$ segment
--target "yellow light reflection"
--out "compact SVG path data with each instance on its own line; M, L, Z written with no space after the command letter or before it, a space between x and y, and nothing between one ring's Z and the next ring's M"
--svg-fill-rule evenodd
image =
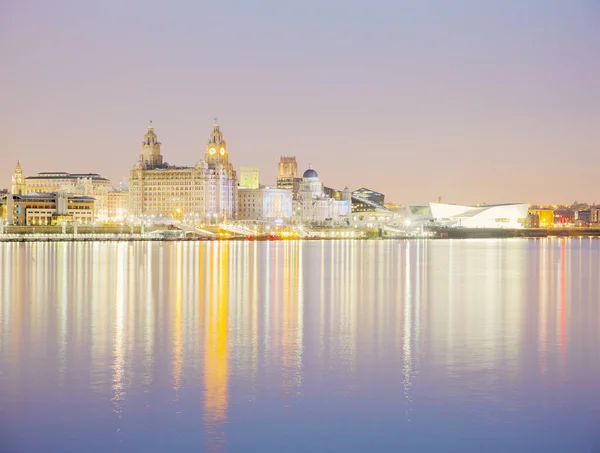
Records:
M125 397L126 392L125 387L125 381L126 351L125 347L126 303L126 292L125 281L127 277L126 270L126 253L125 244L118 244L117 248L116 265L114 273L114 277L116 280L116 293L114 311L113 342L113 374L112 383L113 394L112 399L114 412L118 414L122 413L122 403Z
M173 320L173 362L172 366L173 372L173 389L175 394L175 398L178 399L178 395L181 383L182 363L182 351L183 347L182 340L182 288L183 284L182 271L182 251L183 243L177 242L175 249L175 273L174 277L175 281L175 302Z
M412 399L410 391L412 387L412 302L411 269L410 245L406 247L405 264L405 293L404 298L403 329L403 382L404 394L406 402L406 418L410 421L410 415ZM419 246L417 242L417 251Z
M548 372L547 356L547 342L548 334L547 330L548 316L548 312L547 308L548 302L548 273L546 269L548 242L545 241L539 245L538 264L538 270L539 274L538 283L538 343L540 367L540 371L543 376Z
M223 451L226 440L223 426L227 421L228 393L228 286L229 242L219 242L218 247L218 267L212 268L219 270L214 274L218 281L216 298L212 289L208 308L206 332L205 336L204 391L204 418L208 449L212 452ZM211 288L216 280L211 279Z
M293 389L301 387L302 349L302 325L301 302L299 296L299 246L297 242L285 242L275 245L276 249L283 248L283 295L281 315L281 336L282 366L283 379L282 385L285 397L291 395Z
M558 316L558 338L561 376L564 382L566 379L566 269L565 271L566 263L565 238L561 239L560 252L560 260L559 265L560 269L559 284L559 293Z

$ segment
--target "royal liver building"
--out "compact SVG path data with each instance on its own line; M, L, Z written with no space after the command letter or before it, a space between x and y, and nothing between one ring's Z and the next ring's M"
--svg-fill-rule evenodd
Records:
M237 202L237 175L228 159L227 145L219 126L216 121L207 144L205 156L192 167L170 165L163 161L160 148L161 146L151 121L144 137L138 162L130 172L129 181L129 192L130 214L138 218L171 218L192 223L216 223L235 218Z

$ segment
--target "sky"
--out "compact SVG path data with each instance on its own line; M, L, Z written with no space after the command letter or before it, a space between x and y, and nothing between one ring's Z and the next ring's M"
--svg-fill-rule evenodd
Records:
M259 166L261 184L274 184L280 155L296 155L301 173L311 163L327 187L367 187L384 193L388 202L404 203L442 200L449 203L516 202L543 203L600 202L600 2L596 0L529 0L309 1L164 1L0 0L0 187L10 188L10 177L19 158L26 176L45 171L95 172L117 182L126 177L137 160L148 120L153 120L167 163L192 166L203 157L214 117L218 117L234 167Z

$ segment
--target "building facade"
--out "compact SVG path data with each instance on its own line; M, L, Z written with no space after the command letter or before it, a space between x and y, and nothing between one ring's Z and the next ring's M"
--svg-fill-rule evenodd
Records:
M291 190L293 194L294 198L296 198L299 189L299 185L301 180L298 176L298 167L296 159L294 156L282 156L278 165L277 188Z
M259 171L258 167L240 167L240 177L239 186L252 189L256 189L259 188Z
M310 168L304 172L304 173L299 185L298 195L294 203L294 217L296 222L301 224L316 225L349 224L349 216L351 212L351 191L346 187L342 192L340 199L333 198L325 193L323 184L319 178L317 173L314 169Z
M557 227L566 227L571 225L575 222L576 218L575 211L571 209L566 208L554 209L554 225Z
M125 218L128 214L129 206L129 195L128 191L124 190L114 190L108 192L108 218L112 220L121 220Z
M107 217L108 211L108 194L111 184L109 180L93 173L83 174L74 174L63 172L47 172L39 173L34 176L24 177L20 162L18 162L13 174L12 181L12 193L16 195L32 195L37 194L60 193L84 197L90 197L95 199L94 208L94 216L97 218L103 218Z
M471 206L437 203L428 203L424 204L407 204L408 218L412 223L433 223L450 227L479 228L522 228L528 216L529 205L522 203L514 203L493 205Z
M269 221L276 220L281 220L286 221L291 219L293 210L292 201L292 192L286 189L282 189L265 187L260 187L255 189L240 187L238 190L238 220L265 220Z
M540 228L550 228L554 226L554 209L540 208L531 208L528 210L528 214L535 217L534 222L535 227Z
M385 206L385 195L367 188L361 188L352 192L352 226L380 226L394 222L398 220L399 214Z
M357 212L373 211L379 208L385 208L384 204L385 200L385 195L381 193L365 188L361 188L356 190L352 194L353 202L353 206L352 208L353 212L359 211Z
M193 167L173 166L164 162L160 149L161 145L151 122L145 135L138 162L130 172L129 179L129 214L135 217L168 218L204 223L220 222L235 218L237 205L237 175L229 159L227 146L216 120L206 146L205 155Z
M62 193L55 194L21 195L9 194L3 197L2 204L2 216L7 224L20 226L51 225L57 224L59 219L76 222L80 224L91 224L94 220L94 199L86 196L75 196Z

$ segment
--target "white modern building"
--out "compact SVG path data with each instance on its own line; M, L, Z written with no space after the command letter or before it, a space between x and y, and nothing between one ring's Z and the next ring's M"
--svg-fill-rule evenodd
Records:
M286 221L292 218L292 190L267 187L252 188L238 187L238 203L237 216L238 220L267 220L265 221L280 220Z
M451 227L480 228L519 228L523 227L523 221L527 217L529 205L525 203L516 203L492 205L474 206L465 206L452 204L434 203L425 203L423 204L411 204L407 205L408 213L408 220L414 223L434 223Z
M347 188L342 191L341 199L337 199L326 195L322 183L314 169L308 168L304 173L299 185L298 197L294 202L294 216L297 223L319 225L348 223L351 212L351 192Z

